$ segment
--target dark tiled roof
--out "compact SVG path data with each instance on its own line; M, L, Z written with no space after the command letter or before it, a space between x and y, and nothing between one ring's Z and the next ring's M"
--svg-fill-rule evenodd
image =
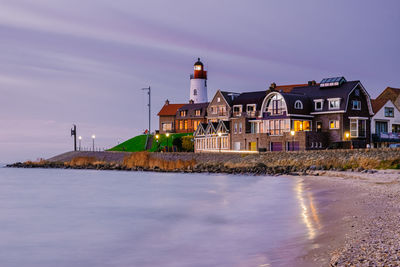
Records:
M256 91L254 92L249 92L241 93L238 97L233 100L232 105L242 105L244 106L248 104L256 104L256 110L260 110L264 99L267 93L267 91Z
M157 115L160 116L175 116L178 109L185 105L186 104L165 104L162 108Z
M280 92L289 93L296 87L303 87L309 85L307 84L294 84L290 85L277 85L275 89L276 91Z
M192 118L204 118L206 115L206 111L209 103L207 102L203 103L198 103L186 104L179 108L176 115L177 119ZM184 111L185 110L187 111L187 115L185 117L181 117L180 115L180 111ZM201 112L200 116L196 116L195 113L196 110L199 110L200 108Z
M303 95L304 94L285 93L281 93L286 103L288 111L288 114L305 115L309 115L312 110L313 104L312 106L312 101L309 96ZM299 100L301 101L303 105L303 109L295 109L295 103L298 99Z
M351 91L360 81L350 81L342 84L342 85L335 87L322 87L322 88L318 85L311 86L297 87L293 88L291 91L292 94L301 94L305 95L309 97L312 105L313 99L323 99L325 100L329 98L341 98L340 104L340 110L345 110L348 96ZM328 111L328 103L324 103L322 111ZM312 107L313 109L313 104Z
M223 91L221 91L221 93L229 105L230 106L232 106L233 101L235 97L231 96L234 95L239 95L238 93Z

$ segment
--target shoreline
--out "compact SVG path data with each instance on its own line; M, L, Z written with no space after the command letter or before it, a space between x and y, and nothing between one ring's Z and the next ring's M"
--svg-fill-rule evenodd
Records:
M315 214L308 215L319 228L314 238L306 244L302 256L295 259L294 266L368 266L385 265L400 266L400 206L400 170L388 169L382 170L358 168L345 170L339 167L326 168L322 166L301 164L292 166L288 165L284 162L279 166L272 165L265 161L265 156L259 156L260 160L255 161L253 156L237 156L223 165L220 161L225 155L201 155L196 162L187 157L194 155L171 154L163 155L160 162L160 155L148 155L130 153L118 154L119 161L112 162L104 159L83 157L74 158L72 152L69 161L64 162L51 159L40 162L17 163L9 167L113 170L171 172L200 173L220 173L248 175L279 175L291 177L295 176L301 179L306 191L312 192L315 204L311 209L316 209L319 216L318 220L314 218ZM397 156L400 150L387 150L390 156ZM112 155L107 152L104 156L116 157ZM154 165L149 164L151 160L155 161ZM173 165L169 165L172 160L176 161ZM398 158L392 160L397 164ZM277 164L276 159L271 162ZM387 157L381 160L388 161Z

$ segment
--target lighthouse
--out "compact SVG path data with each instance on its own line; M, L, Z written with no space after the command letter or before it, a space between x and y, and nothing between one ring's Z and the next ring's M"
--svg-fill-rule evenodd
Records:
M203 64L198 57L198 61L194 63L194 73L190 75L190 100L193 100L195 104L196 103L203 103L208 102L207 91L207 71L204 70L204 68Z

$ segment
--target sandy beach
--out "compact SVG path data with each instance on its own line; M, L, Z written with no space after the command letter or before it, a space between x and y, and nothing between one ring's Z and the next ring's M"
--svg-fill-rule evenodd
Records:
M398 226L400 221L400 172L393 170L380 170L382 171L356 172L315 171L304 177L304 184L315 192L316 198L318 199L319 223L311 218L318 233L311 243L307 252L303 256L296 260L298 266L400 266L400 230Z

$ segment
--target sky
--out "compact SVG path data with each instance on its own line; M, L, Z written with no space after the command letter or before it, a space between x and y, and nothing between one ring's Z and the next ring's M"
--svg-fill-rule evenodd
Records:
M129 0L0 0L0 162L6 163L47 158L72 149L73 141L70 135L71 124L76 124L84 148L92 145L91 135L96 134L95 147L109 148L144 131L148 126L147 94L140 88L152 86L152 130L159 128L157 114L167 98L172 103L186 103L189 99L189 84L194 62L200 57L208 71L208 95L210 99L218 89L239 92L266 90L273 81L279 85L305 82L329 77L344 76L348 80L360 80L373 99L387 86L400 88L400 0L375 1L357 0L306 0L302 1L274 0L229 1L151 0L147 1Z

